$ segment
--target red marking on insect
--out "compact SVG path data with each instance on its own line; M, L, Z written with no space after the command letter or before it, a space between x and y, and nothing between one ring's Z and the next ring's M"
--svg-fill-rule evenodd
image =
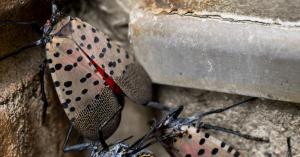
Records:
M103 78L105 80L105 84L108 85L115 95L116 94L118 96L119 96L123 95L123 91L121 89L116 83L109 75L105 73L105 71L101 68L100 67L96 62L89 57L85 51L82 52L86 55L84 56L87 56L91 63L95 66L97 70Z

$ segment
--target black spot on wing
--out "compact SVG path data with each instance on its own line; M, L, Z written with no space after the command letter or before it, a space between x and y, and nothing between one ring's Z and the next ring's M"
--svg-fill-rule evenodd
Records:
M70 110L70 112L74 112L75 111L75 107L71 107Z
M58 81L54 81L54 85L55 87L59 87L60 86L60 82Z
M205 138L209 138L210 135L207 133L205 133Z
M75 101L80 101L81 99L81 97L77 97L76 96Z
M56 70L60 70L62 68L62 64L58 63L56 65L55 63L55 68Z
M65 66L64 69L66 71L71 71L73 67L73 65L69 64Z
M64 93L67 95L71 95L72 94L72 90L68 90Z
M93 48L92 47L91 44L88 44L87 46L87 50L88 48L89 50Z
M205 150L204 149L200 149L198 152L199 157L200 156L205 154Z
M87 73L86 76L86 78L90 78L92 76L91 73Z
M200 145L203 145L205 143L205 139L203 137L199 142Z
M240 155L241 154L237 151L236 151L233 156L235 157L239 157Z
M84 36L83 34L81 37L81 40L85 40L86 38L85 34Z
M55 56L53 57L59 57L60 55L60 53L59 52L55 52L53 55Z
M96 35L94 38L94 43L98 43L99 41L99 39Z
M110 43L108 41L107 46L107 47L111 49L112 47Z
M214 148L211 152L212 155L216 155L218 152L219 151L218 148Z
M83 83L86 81L86 78L84 77L80 79L80 82Z
M98 85L99 83L99 81L97 80L93 82L94 85Z
M232 152L233 148L234 147L229 146L228 150L227 151L228 153Z
M77 59L78 62L81 62L83 59L82 55L81 57L80 55Z
M73 50L71 49L69 49L65 52L69 55L71 55L73 52Z
M227 145L226 144L225 142L221 142L221 146L220 144L221 148L223 148Z
M52 59L48 59L47 62L47 63L51 64L53 62Z
M84 89L80 92L83 94L86 94L88 91L88 89Z
M64 86L67 87L67 88L72 86L72 81L66 81L65 83L64 81Z

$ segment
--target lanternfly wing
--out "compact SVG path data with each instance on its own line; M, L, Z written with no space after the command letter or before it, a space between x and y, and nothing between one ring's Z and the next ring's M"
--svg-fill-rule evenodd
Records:
M86 106L86 102L90 101L90 99L95 99L101 92L104 86L104 81L102 78L102 76L97 73L96 68L92 66L87 58L86 58L78 47L72 40L67 38L63 38L53 37L51 44L50 43L45 47L50 51L47 54L47 58L53 63L49 63L49 67L56 90L65 110L67 114L70 119L75 118L77 113L80 113Z
M74 41L78 42L77 44L88 54L90 58L94 60L103 70L106 74L110 76L121 89L124 93L134 101L138 103L145 103L151 99L152 88L151 85L151 80L147 74L137 61L135 61L134 55L126 51L117 44L109 39L106 35L98 31L90 25L88 23L84 22L77 18L74 18L71 22L73 32L72 37Z
M192 126L183 125L181 128L182 131L178 132L178 136L174 138L172 142L171 143L172 148L166 148L170 153L178 157L217 157L215 156L222 157L241 157L242 155L232 147L221 141L211 136L207 133L204 133ZM170 146L170 143L166 143L166 146Z
M93 139L98 137L97 129L107 120L117 111L119 106L118 101L110 89L105 86L105 82L95 67L85 55L83 51L76 44L73 40L65 37L54 36L51 41L46 45L48 62L49 67L58 96L62 104L69 119L75 122L75 127L86 137ZM112 125L107 126L111 128L107 128L105 137L108 137L117 127L120 119L116 119Z

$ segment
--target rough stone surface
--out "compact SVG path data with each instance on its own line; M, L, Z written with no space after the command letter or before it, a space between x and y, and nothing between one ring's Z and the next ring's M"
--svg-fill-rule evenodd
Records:
M68 124L67 118L57 101L56 95L53 95L53 89L48 87L50 107L48 109L46 124L41 125L41 118L42 105L39 82L38 71L39 64L42 63L42 52L40 48L25 51L17 56L12 57L0 62L0 129L0 156L11 157L50 156L76 156L80 154L72 154L64 155L62 151L63 141ZM22 1L18 0L0 1L0 19L3 20L29 21L34 20L38 22L45 21L50 13L49 1L42 1L45 3L37 3L41 1L27 0ZM17 48L36 39L37 35L30 26L22 26L6 25L4 24L0 26L1 30L0 41L0 56L7 54Z
M300 0L262 0L264 1L258 0L146 0L145 3L146 6L152 9L160 9L162 8L167 9L171 9L176 12L176 11L188 13L199 12L205 11L210 12L230 13L247 16L251 16L276 20L285 21L289 21L296 22L300 20Z
M0 74L1 72L0 83L1 88L0 97L0 125L1 129L0 134L0 156L14 157L47 156L73 156L77 154L63 155L62 148L63 140L65 136L65 133L68 127L68 121L61 107L57 101L56 94L54 96L52 86L47 88L50 106L48 110L46 123L42 125L41 120L42 104L40 90L38 72L38 67L42 60L40 49L33 49L35 50L26 51L22 54L8 59L0 63Z
M3 24L2 20L25 21L35 21L39 24L43 24L47 18L49 18L51 13L50 0L46 0L42 3L38 0L2 0L0 3L0 28L1 32L0 37L0 57L23 45L27 44L37 39L37 35L36 31L33 26L28 25L24 26L25 25L11 25Z
M136 9L131 13L130 26L130 38L137 57L151 77L155 83L194 88L204 89L229 93L234 93L294 102L300 102L300 52L300 45L296 42L300 40L300 27L299 23L288 23L275 24L271 21L257 20L250 18L213 13L204 13L185 15L162 13L157 13L150 11L146 9Z
M240 131L251 135L263 137L269 137L271 142L266 144L247 140L235 136L220 132L212 131L208 131L214 136L225 141L226 143L231 144L240 151L247 157L281 157L286 156L287 148L286 141L286 137L290 136L292 139L292 148L294 157L300 157L300 129L299 131L300 123L300 104L289 103L285 102L260 99L258 99L223 113L211 115L203 119L204 122ZM184 105L185 109L183 112L182 116L191 116L196 113L205 112L214 109L225 107L234 103L247 99L249 97L199 90L166 86L160 86L157 91L158 99L160 102L172 107L180 105Z

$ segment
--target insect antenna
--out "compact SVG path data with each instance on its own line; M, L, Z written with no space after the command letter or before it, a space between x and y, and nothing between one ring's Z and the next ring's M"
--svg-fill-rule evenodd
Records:
M238 131L235 131L231 129L221 127L205 123L201 122L200 126L198 127L205 129L211 129L224 132L227 133L235 135L246 139L260 142L266 142L266 143L270 142L269 139L267 139L259 137L252 136L247 134L243 134Z
M224 108L221 108L213 110L203 113L201 113L195 116L196 120L195 118L195 121L200 119L208 115L219 113L226 111L230 109L238 106L243 104L247 102L256 100L258 98L253 97L248 99L247 99L232 105Z
M291 137L287 137L287 149L288 147L287 157L292 157L292 153L291 144Z
M7 58L15 55L21 52L22 51L23 51L30 48L38 46L42 44L42 39L40 39L36 41L26 45L19 48L18 48L10 53L7 54L1 57L0 56L0 61L1 61Z
M0 20L0 25L28 25L32 27L35 31L41 35L42 35L43 32L41 31L41 27L38 23L37 21L22 21L6 20Z
M34 25L38 25L39 24L35 21L20 21L6 20L0 20L0 25L32 25L30 26Z

